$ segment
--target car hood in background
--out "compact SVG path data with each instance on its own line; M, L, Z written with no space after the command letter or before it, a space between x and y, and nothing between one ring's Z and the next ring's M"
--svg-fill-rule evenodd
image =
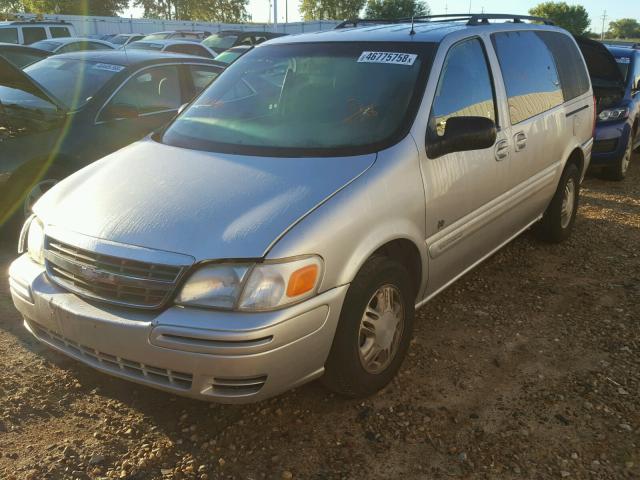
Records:
M197 259L261 258L277 238L298 220L370 167L376 159L376 154L351 157L323 158L284 158L252 157L197 151L163 145L151 140L144 140L119 151L81 170L53 188L37 203L34 209L44 222L63 229L110 241L191 255Z
M584 57L592 81L597 80L602 81L610 86L617 86L624 87L624 79L620 70L612 53L601 43L582 36L575 36L576 41Z
M51 103L61 110L65 109L62 103L37 82L24 72L15 66L5 58L0 55L0 85L24 91Z

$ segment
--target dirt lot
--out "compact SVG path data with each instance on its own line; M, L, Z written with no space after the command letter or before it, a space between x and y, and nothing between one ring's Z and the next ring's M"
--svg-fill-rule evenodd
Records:
M224 406L183 399L108 377L40 346L27 334L10 302L6 280L0 280L0 351L4 373L0 377L0 479L128 478L133 479L180 478L308 478L319 479L408 478L575 478L614 479L640 477L640 221L640 160L637 156L629 178L622 184L587 178L574 234L563 246L542 245L527 233L419 311L414 343L397 381L381 393L364 401L343 400L314 383L267 402L248 406ZM7 246L0 252L0 269L4 271L14 252Z

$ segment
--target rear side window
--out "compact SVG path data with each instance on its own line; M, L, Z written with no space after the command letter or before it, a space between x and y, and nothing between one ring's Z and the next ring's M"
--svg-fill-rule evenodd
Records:
M444 135L446 130L446 123L449 118L464 116L481 116L496 121L496 109L492 79L487 63L484 48L479 39L471 39L458 44L452 47L445 60L433 103L429 123L429 128L432 135L440 137Z
M50 32L52 38L62 38L69 37L71 36L68 28L66 27L49 27Z
M18 35L17 28L0 28L0 43L5 43L18 44Z
M33 43L47 38L46 32L43 27L23 27L22 32L23 30L24 44L28 45Z
M519 31L493 34L492 39L499 61L507 93L511 124L517 124L563 103L563 95L554 59L551 52L541 38L534 31Z
M222 70L207 66L201 65L192 65L188 67L193 81L194 90L194 94L199 94L206 87L220 74Z
M587 71L580 52L575 44L567 35L555 32L542 32L535 32L544 42L551 52L555 60L565 101L569 101L582 95L589 90L590 83Z

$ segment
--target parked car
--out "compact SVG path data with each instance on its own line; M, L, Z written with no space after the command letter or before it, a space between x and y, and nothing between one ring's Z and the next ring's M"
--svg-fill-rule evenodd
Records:
M0 165L0 222L17 209L27 214L35 200L53 184L82 167L148 134L168 122L182 106L206 87L224 68L210 60L178 55L169 56L155 52L110 50L106 51L88 51L57 55L43 60L20 71L0 57L0 147L2 154Z
M225 403L261 400L319 377L332 389L347 396L370 395L389 383L400 367L410 343L415 310L532 225L541 239L559 243L572 233L581 182L590 160L594 117L593 93L583 57L569 32L550 25L527 24L521 16L464 15L453 21L434 16L369 28L357 27L275 39L244 54L162 131L92 164L52 188L37 204L23 231L19 257L10 267L11 293L29 331L44 343L103 372L182 395Z
M592 159L592 167L603 170L609 179L620 181L625 178L631 161L633 149L640 149L640 50L618 46L604 46L598 42L587 39L580 39L583 52L589 63L595 65L590 70L593 87L597 100L597 121Z
M213 59L217 54L202 44L183 40L141 40L128 45L127 50L132 50L136 49L143 50L150 50L159 52L184 54Z
M109 34L93 35L89 35L88 38L93 38L105 41L109 41L119 34L115 33L111 33Z
M61 38L54 40L44 40L31 44L31 47L34 48L50 52L53 54L69 53L78 51L105 50L111 50L115 48L114 45L106 41L74 37L69 38Z
M236 46L224 51L215 57L215 60L227 64L231 64L243 55L255 47L247 45L242 45L240 46Z
M76 32L72 24L64 21L38 21L31 20L27 21L10 21L0 22L0 42L24 45L28 45L41 40L53 38L62 38L75 36Z
M143 38L145 40L155 40L178 39L197 41L201 41L202 39L207 38L210 34L210 32L204 31L196 31L174 30L166 31L153 33L148 35Z
M133 42L143 39L145 35L133 33L131 34L119 34L108 40L110 43L114 44L117 48L121 48L126 46Z
M42 50L21 45L0 43L0 55L18 68L23 68L51 55L51 53Z
M267 40L280 37L287 34L280 33L257 31L224 30L209 36L202 41L201 43L219 54L233 47L242 45L251 46L257 45Z

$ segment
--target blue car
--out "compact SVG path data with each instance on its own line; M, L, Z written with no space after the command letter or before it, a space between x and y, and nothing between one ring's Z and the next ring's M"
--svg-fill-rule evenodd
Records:
M633 150L640 150L640 49L620 46L604 46L600 43L600 48L610 53L616 68L612 70L612 62L602 51L597 62L587 62L591 65L598 64L598 71L591 70L592 81L596 97L598 113L591 167L604 171L608 178L619 181L625 178L631 159Z

